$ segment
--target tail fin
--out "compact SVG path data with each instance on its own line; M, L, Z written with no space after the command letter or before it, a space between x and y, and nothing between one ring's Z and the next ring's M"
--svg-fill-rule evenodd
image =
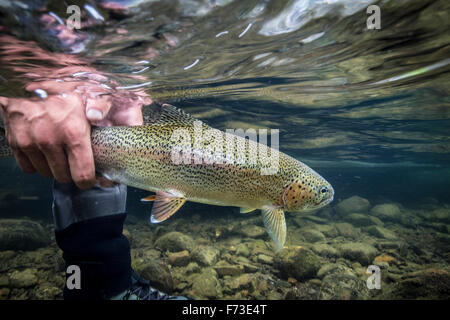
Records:
M13 156L13 154L7 142L4 128L2 119L0 116L0 158L5 157L9 157Z

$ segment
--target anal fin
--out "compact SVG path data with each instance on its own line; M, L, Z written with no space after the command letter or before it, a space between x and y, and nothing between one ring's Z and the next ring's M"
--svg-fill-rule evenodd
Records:
M153 207L151 213L151 223L158 223L163 221L167 219L180 209L186 201L184 197L170 193L161 191L158 191L154 197L154 201ZM147 201L152 201L151 199Z
M286 239L286 224L283 210L280 208L267 206L262 209L262 215L264 224L268 233L274 242L277 250L281 250L284 246Z

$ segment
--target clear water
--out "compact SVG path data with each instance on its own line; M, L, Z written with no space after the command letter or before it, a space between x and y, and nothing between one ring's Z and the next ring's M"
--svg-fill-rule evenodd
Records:
M280 130L280 149L313 167L332 184L336 193L333 206L354 194L368 199L372 204L396 203L410 220L384 221L384 227L398 234L397 243L409 243L405 252L378 252L392 255L406 265L399 274L439 267L448 284L450 145L450 76L450 8L447 1L306 1L218 1L116 1L127 6L130 13L126 16L112 15L101 9L107 23L86 30L90 39L77 55L125 86L151 82L144 88L153 98L179 107L219 129L236 128L264 128ZM176 231L192 233L188 226L197 224L198 217L209 233L201 234L204 241L220 248L223 260L237 241L248 241L243 236L215 237L216 225L248 221L233 209L190 204L158 229L145 225L150 208L137 202L145 193L139 190L130 190L128 202L129 213L138 217L143 225L128 227L134 240L142 229L154 238L161 232ZM12 160L1 160L0 202L1 216L19 218L26 216L46 223L50 233L50 182L37 176L23 175ZM288 246L307 246L312 244L303 237L301 225L312 223L290 215L288 219ZM209 298L286 298L286 290L255 291L245 294L240 291ZM377 3L381 8L381 30L368 30L366 7ZM434 296L423 288L424 292L384 296L388 298L448 298L448 292ZM366 230L359 226L360 236L353 238L327 236L323 242L331 245L344 241L366 241ZM137 256L152 248L151 241L133 240ZM9 298L34 298L32 289L9 292ZM310 281L314 291L314 279L306 282L287 282L295 292ZM339 216L331 216L324 224L331 226L344 221ZM55 3L51 5L53 12L64 17L65 8ZM267 273L278 281L287 281L275 268ZM396 281L384 278L387 288L397 285ZM431 213L442 209L444 217L438 219ZM433 241L417 241L424 234L432 237ZM46 43L47 37L37 35L39 42ZM179 293L191 293L189 285ZM323 258L334 264L338 258ZM260 224L253 214L249 221ZM222 286L229 280L219 279ZM10 266L0 272L10 272ZM298 299L306 296L296 293ZM370 292L375 297L382 294Z

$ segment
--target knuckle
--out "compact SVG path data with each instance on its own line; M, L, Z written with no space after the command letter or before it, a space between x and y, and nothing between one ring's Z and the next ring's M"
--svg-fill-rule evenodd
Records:
M78 144L83 136L84 132L80 126L72 125L68 125L65 129L65 135L70 145L77 144Z
M25 152L31 152L36 150L37 149L35 144L30 140L25 140L23 141L19 141L18 144L18 148L24 151Z
M52 140L48 137L40 137L37 142L39 146L39 148L46 151L49 150L53 149L54 144Z
M87 184L91 183L95 180L95 176L94 172L91 172L87 170L85 170L81 172L75 174L74 180L79 183L82 184Z

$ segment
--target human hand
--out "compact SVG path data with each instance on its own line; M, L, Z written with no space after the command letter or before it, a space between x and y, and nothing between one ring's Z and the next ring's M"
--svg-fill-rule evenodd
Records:
M144 93L122 92L107 89L95 81L59 81L49 80L30 84L26 89L32 91L39 89L44 90L48 93L45 99L34 98L30 99L0 97L1 111L5 126L7 140L21 169L28 173L38 172L45 177L54 177L57 181L65 183L73 180L78 187L83 189L92 187L96 182L94 160L91 146L90 133L91 125L107 126L112 125L142 125L142 119L141 106L152 101Z

